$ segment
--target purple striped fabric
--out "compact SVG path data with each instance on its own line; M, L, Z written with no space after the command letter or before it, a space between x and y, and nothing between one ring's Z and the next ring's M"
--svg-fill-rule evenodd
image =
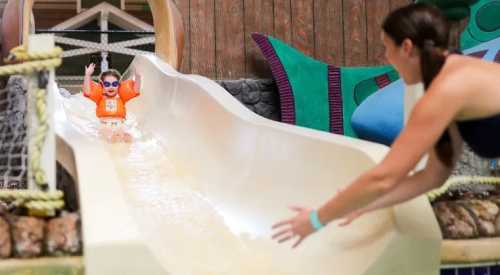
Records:
M484 56L487 52L489 50L484 50L482 51L474 52L467 55L473 57L480 58L480 59L484 57Z
M266 36L257 33L253 33L252 37L260 48L263 54L266 58L270 64L271 70L277 84L280 95L281 121L286 123L295 124L295 109L294 98L292 88L289 82L287 74L283 66L270 42Z
M496 53L495 57L494 62L500 63L500 50Z
M376 83L379 88L382 88L390 84L391 82L388 74L384 74L375 78Z
M341 87L340 68L328 64L328 95L329 99L330 119L330 132L337 134L343 134L343 105L341 91Z

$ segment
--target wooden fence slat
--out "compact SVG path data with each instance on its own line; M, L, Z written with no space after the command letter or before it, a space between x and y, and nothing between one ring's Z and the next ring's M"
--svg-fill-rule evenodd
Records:
M405 6L411 3L413 1L409 0L390 0L390 5L391 10L394 10L400 7Z
M184 39L183 60L180 69L182 73L191 73L190 46L190 15L189 17L190 11L190 0L175 0L177 6L181 15L183 21L184 31Z
M262 78L270 77L269 67L250 35L253 31L271 35L292 45L304 53L328 63L341 66L374 65L385 63L383 46L380 40L381 23L390 10L409 4L413 0L174 0L183 18L185 30L185 43L181 72L198 74L213 78L227 78L236 79L241 77ZM35 8L38 27L53 25L67 18L61 14L46 16ZM129 12L148 22L152 19L149 11L131 10Z
M66 20L67 20L76 15L76 9L61 10L55 10L39 9L33 8L33 13L36 19L36 28L41 29L47 29L52 27ZM0 14L0 17L3 13L3 9Z
M270 68L259 49L257 47L251 36L254 31L268 35L273 35L273 29L274 25L273 18L273 0L244 0L245 22L245 39L246 61L246 77L254 78L255 77L268 77L271 75Z
M215 78L216 74L215 67L215 27L214 23L215 17L214 18L215 9L214 0L191 0L190 7L190 26L191 30L190 33L191 67L191 71L192 73L206 76L210 78Z
M344 46L345 66L359 66L367 64L367 48L366 25L366 9L364 0L345 0L343 5L344 23Z
M274 0L274 33L277 38L282 40L287 43L292 43L291 10L291 0Z
M245 76L245 59L243 13L243 1L239 0L216 0L216 4L215 8L216 12L215 24L216 40L216 63L217 79L236 79Z
M314 56L314 13L313 15L314 7L314 0L291 0L292 26L292 45L301 51L305 54L310 56Z
M315 53L315 57L327 63L339 66L343 63L344 52L343 45L343 29L342 24L343 20L342 11L342 0L316 0L314 3L314 17Z
M381 41L380 35L381 31L381 26L385 17L388 13L390 9L390 0L378 0L376 1L366 1L367 20L367 59L368 63L373 65L377 64L377 65L386 63L384 53L384 47Z

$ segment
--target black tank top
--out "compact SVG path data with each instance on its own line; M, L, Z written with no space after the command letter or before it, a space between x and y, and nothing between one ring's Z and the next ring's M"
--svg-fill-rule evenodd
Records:
M486 158L496 158L500 157L500 114L490 117L456 122L459 132L462 138L477 155ZM464 54L460 51L456 50L452 52L458 54Z
M484 158L495 158L500 157L500 114L487 118L462 121L457 121L456 123L462 139L468 144L475 153Z

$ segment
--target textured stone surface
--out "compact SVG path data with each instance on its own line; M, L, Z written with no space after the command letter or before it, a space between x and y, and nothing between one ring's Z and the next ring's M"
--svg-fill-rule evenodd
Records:
M10 232L10 226L6 220L2 217L0 217L0 258L6 258L10 257L12 249L11 235Z
M237 99L244 104L247 108L260 115L266 118L279 121L280 119L279 97L277 87L273 80L267 79L243 79L241 80L223 80L217 81L218 83Z
M445 239L458 239L484 237L500 236L500 197L491 197L483 200L473 199L463 199L448 201L440 201L433 204L433 208L442 232Z
M23 258L29 258L38 256L42 253L44 233L46 224L44 220L38 218L30 217L11 217L12 235L14 247L14 255Z
M487 176L491 175L491 171L489 168L489 161L476 155L470 148L470 147L464 144L464 148L463 152L452 173L454 175L468 175Z
M74 213L67 213L58 218L55 218L48 221L47 226L47 234L45 240L45 244L46 250L49 255L59 256L60 255L71 255L78 254L81 250L80 218L78 214Z

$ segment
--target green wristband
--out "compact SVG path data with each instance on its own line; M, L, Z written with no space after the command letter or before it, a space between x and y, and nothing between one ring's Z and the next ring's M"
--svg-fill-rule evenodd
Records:
M310 222L312 226L316 231L321 229L321 228L325 226L320 222L318 215L318 212L316 210L312 210L314 211L311 211L309 216Z

